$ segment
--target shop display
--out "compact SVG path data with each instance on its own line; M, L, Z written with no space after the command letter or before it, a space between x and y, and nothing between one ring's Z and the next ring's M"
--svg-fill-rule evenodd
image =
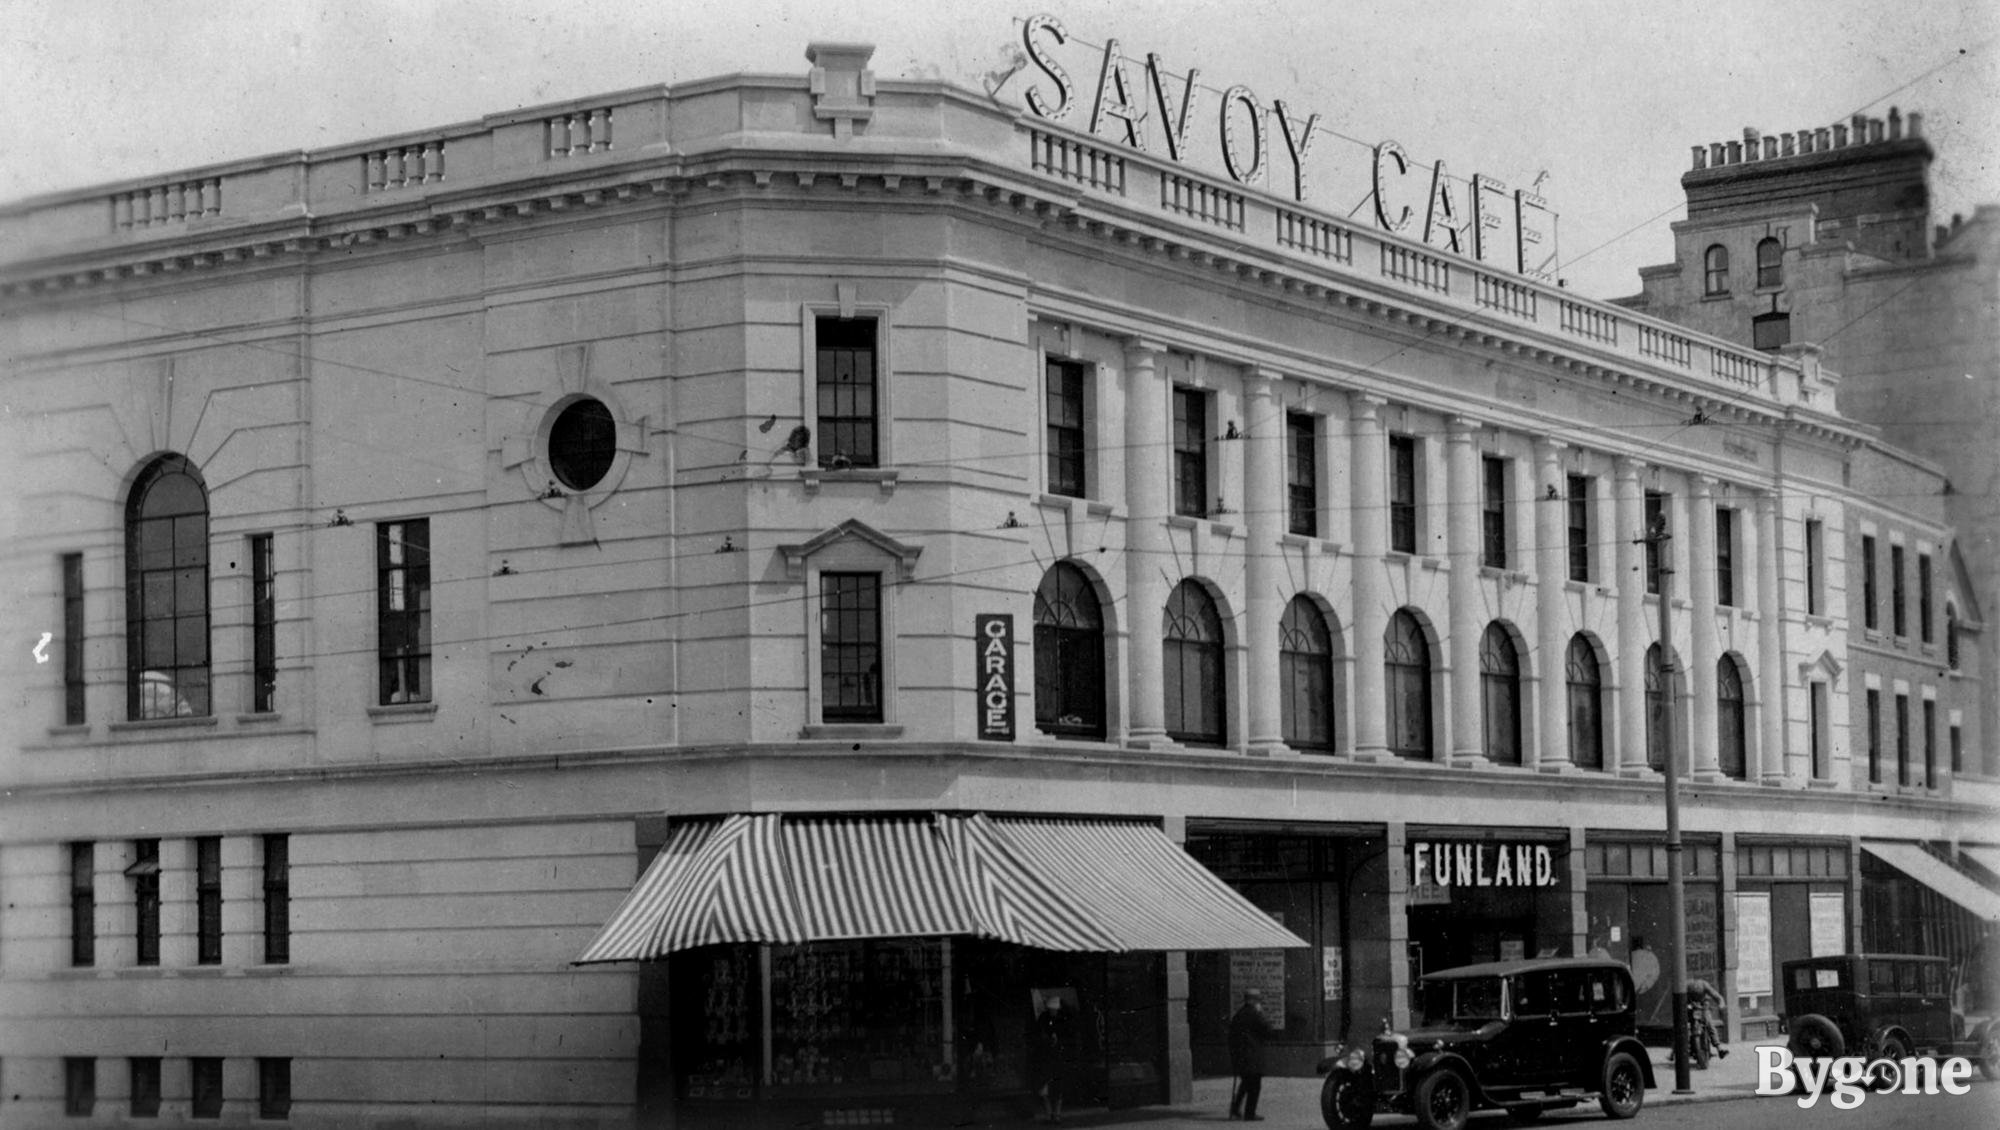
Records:
M771 996L772 1049L771 1086L772 1097L853 1091L950 1091L955 1083L955 1067L946 1053L943 999L943 944L926 939L775 946L772 951Z
M755 1098L760 1052L753 1018L759 1002L758 969L753 950L735 949L719 953L703 962L701 1015L703 1056L698 1067L687 1074L686 1095L690 1100L741 1101Z

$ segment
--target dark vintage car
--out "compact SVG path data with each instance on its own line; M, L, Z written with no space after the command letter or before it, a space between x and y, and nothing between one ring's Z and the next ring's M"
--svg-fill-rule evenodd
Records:
M1791 1053L1798 1058L1856 1056L1896 1059L1909 1055L1964 1055L1975 1060L1988 1080L2000 1075L2000 1018L1996 1018L1996 971L1992 955L1983 948L1956 969L1946 958L1903 954L1841 954L1789 961L1782 965L1783 1018Z
M1339 1047L1319 1067L1327 1076L1321 1095L1322 1114L1330 1130L1367 1127L1377 1112L1412 1113L1427 1130L1460 1130L1475 1109L1502 1108L1522 1122L1596 1097L1608 1118L1623 1119L1636 1116L1655 1081L1649 1055L1636 1036L1635 991L1627 966L1610 960L1553 958L1489 963L1441 971L1422 977L1412 992L1417 1027L1407 1032L1383 1032L1370 1043Z

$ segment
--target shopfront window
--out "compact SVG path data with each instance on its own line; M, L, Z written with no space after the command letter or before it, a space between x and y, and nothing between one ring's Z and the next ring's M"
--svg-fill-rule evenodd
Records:
M954 1082L945 1039L943 942L935 939L881 939L772 947L770 993L771 1051L771 1098L820 1097L843 1088L875 1094L951 1090Z

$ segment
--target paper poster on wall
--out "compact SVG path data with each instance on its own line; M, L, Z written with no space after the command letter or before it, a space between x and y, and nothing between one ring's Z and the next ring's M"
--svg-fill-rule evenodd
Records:
M1525 943L1522 938L1502 938L1499 949L1499 959L1505 961L1512 961L1521 960L1525 955Z
M1811 956L1816 957L1846 953L1846 920L1845 895L1839 892L1827 893L1814 892L1810 896L1810 942Z
M1264 1004L1264 1015L1276 1032L1285 1029L1285 951L1281 949L1233 950L1230 957L1231 1013L1241 1004L1246 990L1253 988L1260 990Z
M1766 892L1736 894L1734 903L1737 923L1736 943L1737 991L1741 997L1772 993L1772 953L1770 895Z
M1323 995L1325 1001L1336 1001L1341 999L1344 973L1342 949L1336 945L1323 946L1323 967L1322 971Z

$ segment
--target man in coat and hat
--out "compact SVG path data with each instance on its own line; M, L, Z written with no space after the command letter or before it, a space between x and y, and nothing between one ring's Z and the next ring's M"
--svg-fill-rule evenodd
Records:
M1229 1022L1228 1041L1232 1070L1237 1078L1232 1093L1230 1118L1251 1121L1262 1120L1257 1110L1265 1067L1265 1043L1272 1027L1264 1015L1261 990L1253 987L1245 990L1242 1004Z

